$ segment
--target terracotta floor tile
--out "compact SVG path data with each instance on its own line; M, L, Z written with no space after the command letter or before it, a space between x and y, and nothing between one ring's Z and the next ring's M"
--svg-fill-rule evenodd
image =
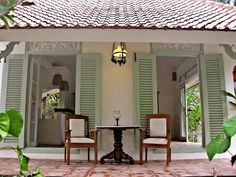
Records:
M226 176L228 175L232 175L236 176L236 164L233 168L231 165L229 159L217 159L210 163L207 159L189 160L173 160L169 166L165 166L165 161L149 161L143 165L130 165L126 163L111 163L109 162L102 165L100 164L89 163L86 161L72 161L70 166L65 164L63 160L31 159L30 162L30 168L32 169L38 166L42 172L47 176L80 177L174 177L197 176L207 176L212 175L213 167L214 167L218 175ZM17 159L4 158L0 158L0 174L5 175L14 175L18 173L19 168Z

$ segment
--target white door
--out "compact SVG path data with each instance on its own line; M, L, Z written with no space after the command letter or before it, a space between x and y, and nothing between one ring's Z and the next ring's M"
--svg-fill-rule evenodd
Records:
M29 98L28 121L28 137L27 135L28 142L28 146L37 146L37 135L38 119L40 115L40 106L39 87L39 82L40 70L40 66L33 58L32 60L30 70L29 92Z

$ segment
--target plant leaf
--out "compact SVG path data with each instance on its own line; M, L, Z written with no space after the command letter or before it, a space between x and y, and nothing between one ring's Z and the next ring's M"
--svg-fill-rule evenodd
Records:
M29 171L28 168L29 158L27 156L23 155L22 150L21 152L21 147L20 149L18 145L16 149L16 150L18 157L19 164L20 168L20 170L24 175L24 172L28 172Z
M236 103L235 103L231 101L228 102L235 107L236 107Z
M9 9L13 7L14 5L14 1L12 0L7 0L7 6Z
M1 16L1 18L6 26L6 28L10 28L11 27L9 26L13 24L13 20L12 16L8 15L9 14L5 14Z
M23 6L29 6L34 5L36 4L32 1L34 0L26 0L20 4Z
M14 109L12 109L6 112L8 115L10 119L10 123L9 132L10 134L16 137L18 137L20 133L23 126L23 120L21 115L20 112Z
M0 113L0 140L1 142L3 138L4 139L7 135L9 130L10 119L8 115L4 113Z
M36 168L32 170L32 176L35 177L45 177L41 172L39 168Z
M236 133L236 116L234 116L229 119L224 121L223 125L223 129L227 137L233 137Z
M231 164L233 167L233 165L236 161L236 155L235 155L231 157Z
M207 148L207 153L209 161L211 161L215 155L215 154L219 153L223 153L227 151L230 146L231 142L231 138L227 137L225 139L220 135L218 135L208 143Z
M222 90L222 93L226 96L228 96L236 100L236 96L232 94L231 93L224 90Z

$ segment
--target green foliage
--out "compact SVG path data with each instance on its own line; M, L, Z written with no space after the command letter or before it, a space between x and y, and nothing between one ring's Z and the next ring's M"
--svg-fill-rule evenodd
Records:
M224 95L229 97L235 100L236 100L236 95L235 97L236 93L236 89L234 89L235 95L232 94L223 90L224 91L222 91ZM230 104L236 108L236 103L235 103L231 101L229 101Z
M0 113L0 141L2 141L7 135L9 130L10 124L10 119L6 113Z
M54 106L58 106L59 105L60 97L60 92L55 93L51 94L50 93L49 100L48 101L50 105Z
M11 110L10 110L5 113L0 113L0 141L5 138L7 134L10 134L15 137L18 137L20 133L23 126L23 121L22 117L19 112L13 109Z
M15 150L17 154L20 167L20 172L23 173L29 170L28 168L29 158L27 156L23 155L23 154L20 148L19 147L18 145L17 148Z
M13 21L14 22L13 18L14 16L10 13L12 9L13 10L16 5L33 5L34 3L28 0L1 0L0 3L0 18L4 23L7 29L8 28L12 25Z
M6 134L11 134L12 136L17 137L19 136L23 126L23 120L21 115L20 112L14 109L12 109L4 113L0 113L0 141L1 141L8 135ZM20 169L20 174L16 176L21 177L28 177L32 176L39 177L44 177L44 176L40 171L39 169L34 169L33 171L29 171L28 166L29 162L29 158L22 153L22 152L18 145L16 148L11 147L16 151L17 155Z
M187 90L187 95L186 93L187 101L187 108L188 126L188 131L192 133L190 134L189 135L189 140L193 142L197 142L197 138L199 133L200 133L201 129L201 118L200 101L200 95L199 86L197 85Z
M234 116L233 116L229 119L224 121L223 124L223 129L225 136L225 138L219 135L215 138L210 141L207 146L207 153L209 161L210 161L214 158L215 154L223 153L227 151L230 147L231 139L236 133L236 115ZM225 91L222 91L224 95L234 99L235 101L236 99L236 90L233 91L235 91L235 95ZM235 163L236 159L236 155L232 155L231 159L231 163L232 165ZM234 102L230 101L229 103L235 107L236 107L236 105Z
M9 116L10 120L10 124L9 131L8 133L16 137L18 137L20 133L23 126L23 120L21 115L20 112L17 111L13 109L10 110L5 113Z
M207 151L208 159L211 161L215 155L215 154L219 153L223 153L227 151L230 146L230 138L224 138L220 135L216 136L207 146Z
M225 133L226 137L233 137L236 133L236 116L234 116L229 119L224 121L223 128L223 129Z
M9 28L9 27L13 22L13 15L10 14L10 11L18 4L19 0L18 1L16 0L4 0L0 1L0 17L2 21L3 21L7 28Z

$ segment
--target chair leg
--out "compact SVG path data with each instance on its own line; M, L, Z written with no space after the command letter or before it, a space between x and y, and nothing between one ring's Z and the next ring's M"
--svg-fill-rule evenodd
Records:
M90 148L88 148L88 162L90 162Z
M67 153L67 165L70 165L70 148L68 147L65 149L67 150L66 155Z
M167 149L167 157L166 164L168 167L170 160L171 162L171 148L169 146Z
M97 159L98 153L96 145L94 148L94 154L95 158L94 156L95 161L96 165L98 160Z
M139 162L141 166L143 163L143 146L140 142L140 162Z
M66 147L64 147L64 160L65 164L67 160L66 157L66 150L67 152Z
M149 149L145 148L145 163L147 163L148 150Z

